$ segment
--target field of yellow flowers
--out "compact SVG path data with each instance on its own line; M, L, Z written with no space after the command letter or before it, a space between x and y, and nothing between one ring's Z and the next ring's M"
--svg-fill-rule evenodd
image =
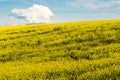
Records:
M100 21L92 21L78 22L74 22L50 24L31 24L12 26L0 27L0 80L120 80L120 20L102 20Z

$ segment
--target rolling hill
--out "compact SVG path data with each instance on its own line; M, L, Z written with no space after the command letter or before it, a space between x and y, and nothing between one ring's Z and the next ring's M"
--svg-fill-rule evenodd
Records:
M99 21L95 21L75 22L62 23L54 24L34 24L22 25L12 26L0 27L0 80L120 80L120 20L103 20Z

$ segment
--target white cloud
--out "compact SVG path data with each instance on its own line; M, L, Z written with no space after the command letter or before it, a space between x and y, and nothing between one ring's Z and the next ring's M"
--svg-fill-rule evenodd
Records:
M120 6L120 0L73 0L70 5L75 6L83 6L87 8L93 9L97 9L110 8L119 8Z
M16 16L20 17L24 17L29 23L46 23L50 22L50 17L55 15L53 13L48 7L41 5L35 4L31 7L26 9L18 9L16 8L12 9L12 13Z
M71 6L77 6L75 7L80 6L84 6L85 4L92 3L97 1L99 0L72 0L70 3Z
M26 20L22 19L18 19L13 16L4 15L0 15L0 25L12 25L23 24L27 23Z
M87 6L94 9L99 9L108 8L112 8L110 9L115 8L116 8L120 7L120 3L119 5L118 1L112 1L108 2L102 2L97 4L93 3L92 2L93 7L91 6Z

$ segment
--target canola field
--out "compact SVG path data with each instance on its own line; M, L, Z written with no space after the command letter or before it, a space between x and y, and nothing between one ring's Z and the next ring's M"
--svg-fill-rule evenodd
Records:
M12 26L0 27L0 80L120 80L120 20L102 20L100 21L92 21L78 22L74 22L50 24L31 24Z

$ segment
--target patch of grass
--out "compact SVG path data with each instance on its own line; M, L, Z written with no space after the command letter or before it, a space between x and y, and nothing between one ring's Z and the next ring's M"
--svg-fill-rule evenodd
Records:
M54 24L31 24L18 26L0 27L0 80L120 80L120 26L120 20L105 20L101 21L97 21L77 22L66 23Z

